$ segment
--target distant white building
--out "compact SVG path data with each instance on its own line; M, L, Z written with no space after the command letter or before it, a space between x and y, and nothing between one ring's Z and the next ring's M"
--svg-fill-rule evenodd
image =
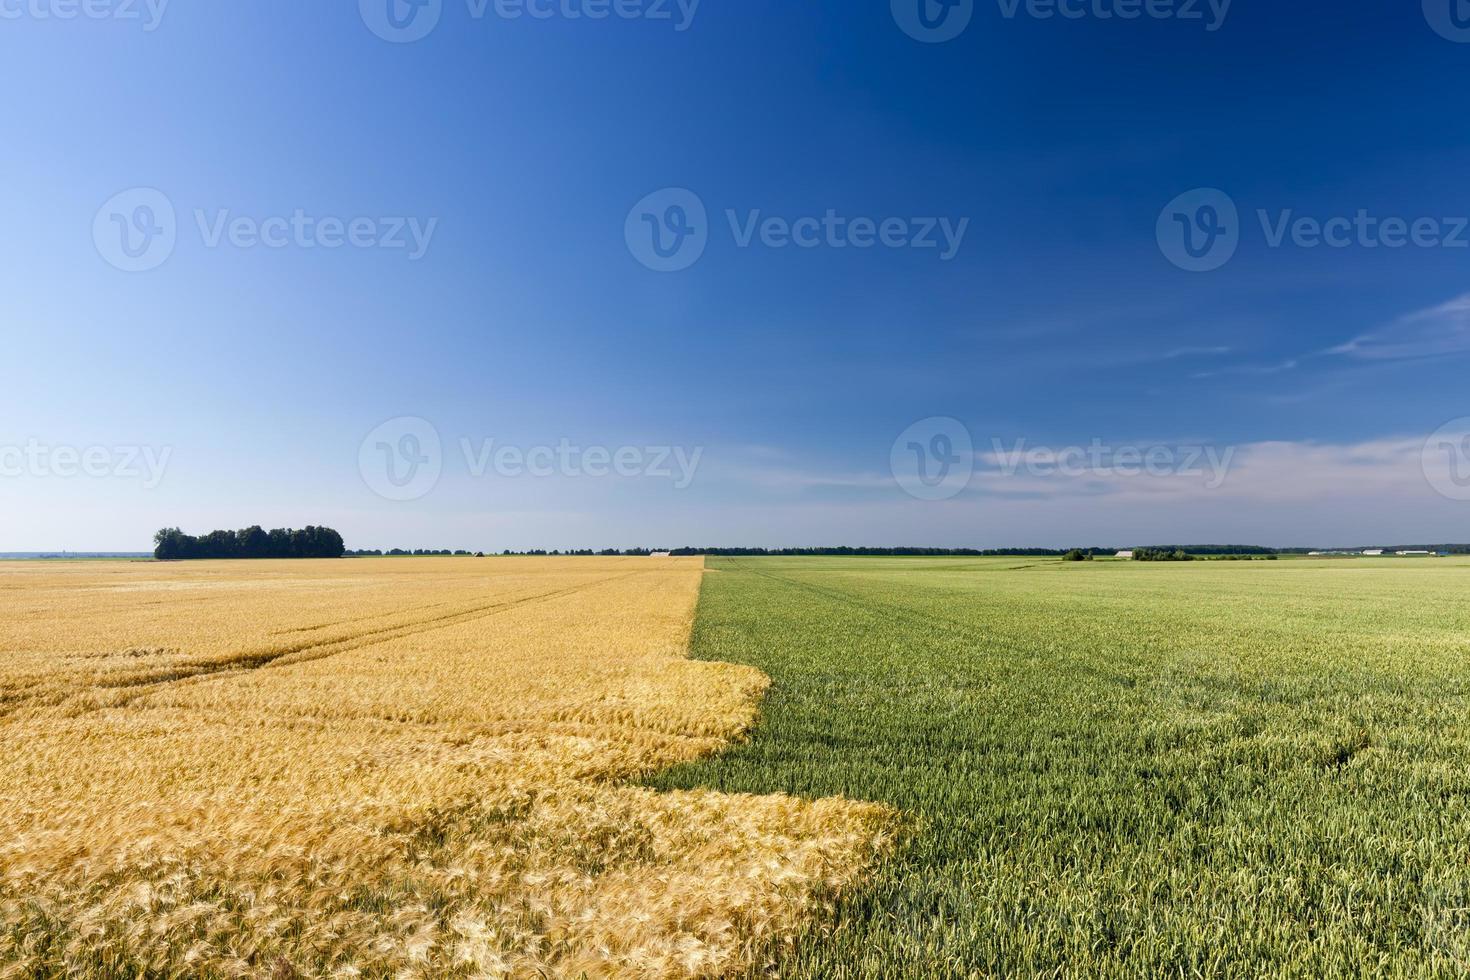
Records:
M657 558L666 558L671 557L671 552L666 551L662 552L654 552L650 554L650 557Z
M1384 555L1385 553L1384 549L1374 549L1370 550L1366 550L1361 553L1365 556L1375 557Z
M1121 559L1132 559L1136 556L1133 550L1123 550L1122 551L1118 551L1115 557Z
M1432 554L1432 552L1425 550L1406 550L1395 552L1399 556L1428 556Z

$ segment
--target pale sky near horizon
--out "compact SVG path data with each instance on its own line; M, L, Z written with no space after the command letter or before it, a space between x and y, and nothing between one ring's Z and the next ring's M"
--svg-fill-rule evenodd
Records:
M1470 540L1470 185L1463 95L1470 45L1451 4L1161 3L1127 20L1128 0L1061 0L1068 17L1010 0L770 2L375 0L328 5L163 2L0 0L0 79L6 83L0 260L7 367L0 391L0 551L147 550L157 527L337 526L351 548L539 548L717 545L1121 546L1170 541L1329 545Z

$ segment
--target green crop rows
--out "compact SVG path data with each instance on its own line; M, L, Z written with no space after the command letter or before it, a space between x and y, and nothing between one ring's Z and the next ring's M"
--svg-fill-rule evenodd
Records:
M908 837L863 890L842 900L830 924L767 957L780 977L1163 976L1467 975L1470 958L1470 562L1457 559L1149 565L1123 562L1064 563L1032 559L730 559L710 562L693 640L696 657L753 664L775 680L753 737L723 755L657 776L656 785L884 801L905 815Z

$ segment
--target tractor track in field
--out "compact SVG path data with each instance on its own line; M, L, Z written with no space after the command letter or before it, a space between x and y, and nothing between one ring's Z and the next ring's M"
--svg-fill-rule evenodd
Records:
M929 626L937 625L962 638L978 643L992 642L994 637L986 633L974 630L952 620L930 613L926 613L889 601L869 596L858 599L853 595L748 567L742 564L738 570L818 595L831 602L852 608L870 618L898 619Z
M87 708L88 711L125 706L172 684L201 683L243 674L272 666L289 666L318 660L385 642L491 618L529 604L552 601L643 573L639 570L600 578L588 583L492 603L419 621L383 627L344 637L279 646L165 669L116 682L91 684L66 700L98 691L129 691L125 697ZM0 717L13 715L34 698L22 696L0 706Z

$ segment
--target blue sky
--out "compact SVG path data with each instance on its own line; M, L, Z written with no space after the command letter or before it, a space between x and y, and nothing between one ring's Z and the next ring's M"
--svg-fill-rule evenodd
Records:
M905 3L620 0L624 15L593 19L599 0L556 0L514 19L515 1L444 0L426 37L402 44L379 36L390 0L319 4L96 0L85 17L67 0L0 0L0 77L6 84L0 253L7 359L0 411L0 550L148 548L154 528L331 523L356 547L514 547L844 543L990 546L1226 539L1283 544L1470 539L1470 503L1435 468L1429 434L1470 414L1464 381L1470 358L1470 185L1463 97L1470 43L1436 5L1155 1L1154 16L1121 19L1131 0L1068 1L1069 18L1005 0L975 0L966 29L942 44L917 40L900 27ZM1232 453L1223 481L1181 473L1006 471L1003 448L1094 446L1118 453L1167 448L1182 470L1192 448ZM751 221L820 219L830 213L845 223L897 221L894 242L964 228L954 250L894 245L773 247L781 229L740 242ZM956 419L975 447L946 458L964 477L943 500L906 492L901 433L927 419ZM625 230L666 219L669 188L688 190L705 210L699 259L678 272L648 269ZM1208 272L1182 270L1162 228L1204 229L1198 188L1218 189L1235 208L1233 256ZM138 187L159 193L175 213L173 241L155 269L123 271L114 240L138 214ZM558 462L545 477L482 461L493 447L635 448L624 476ZM408 468L425 448L397 419L425 419L438 441L432 486L384 494L372 460ZM1294 221L1356 218L1370 222L1328 247ZM361 246L323 247L321 219L365 220ZM251 236L299 213L312 229L267 248ZM1389 218L1418 225L1418 241L1387 248L1380 233ZM699 462L690 480L657 459L664 446ZM95 454L95 476L67 466L66 449Z

